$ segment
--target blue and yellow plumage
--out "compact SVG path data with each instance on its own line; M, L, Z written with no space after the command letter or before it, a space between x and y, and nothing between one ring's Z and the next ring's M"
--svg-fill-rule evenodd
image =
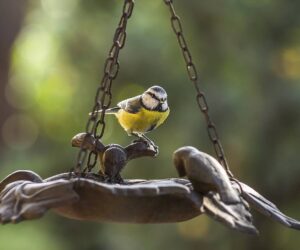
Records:
M145 133L149 132L161 125L167 118L169 114L170 110L168 106L167 99L167 93L162 87L158 86L152 86L142 94L122 101L118 103L116 107L106 110L106 114L114 114L120 124L129 135L135 135L141 138L145 139L152 144L153 144L145 135Z

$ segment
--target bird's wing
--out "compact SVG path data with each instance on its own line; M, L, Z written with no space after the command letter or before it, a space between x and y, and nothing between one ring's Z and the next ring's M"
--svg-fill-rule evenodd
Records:
M288 227L295 229L300 230L300 221L298 221L282 213L277 207L277 206L268 200L253 189L247 185L241 182L239 182L243 190L242 195L254 209L263 214L271 219L280 223ZM234 182L233 185L237 185Z
M141 96L139 95L140 96L133 97L122 101L117 104L118 107L130 113L138 113L142 106L141 103Z
M212 167L211 171L212 171L211 175L213 180L217 187L219 193L221 197L221 199L225 204L238 203L240 202L240 198L238 192L233 188L231 184L228 176L224 169L218 161L214 158L207 154L203 153L204 158L205 156L206 162Z
M203 200L203 208L205 213L213 219L218 221L227 226L235 230L251 234L258 234L258 231L252 223L252 217L250 213L245 205L243 201L235 204L227 204L223 203L218 193L211 191L204 195Z
M191 180L194 187L197 191L205 192L213 190L217 190L221 197L221 200L226 204L232 204L240 202L240 198L238 192L233 188L231 184L228 176L224 169L218 161L211 156L207 154L197 150L195 154L190 154L185 168L189 170L188 178Z

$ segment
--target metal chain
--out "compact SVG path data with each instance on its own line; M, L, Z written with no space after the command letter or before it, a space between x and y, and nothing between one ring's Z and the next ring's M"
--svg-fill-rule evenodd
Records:
M209 138L212 143L219 162L223 165L229 177L233 177L233 175L229 169L229 168L222 145L219 138L216 127L211 118L209 114L209 109L207 101L204 93L200 89L200 84L198 74L189 49L186 40L184 36L183 31L182 25L179 17L176 13L173 4L173 0L164 0L165 3L169 8L171 15L171 25L174 32L176 34L179 45L182 51L183 57L185 61L187 71L189 78L194 85L197 93L197 97L196 97L198 105L201 111L204 115L207 125L207 130Z
M105 62L104 67L104 74L101 83L96 92L95 101L94 105L92 109L91 115L86 125L86 131L87 135L93 134L96 139L99 140L102 138L105 130L105 111L109 108L111 103L112 97L111 89L113 80L117 77L119 71L120 65L118 59L120 50L124 47L126 39L126 33L127 21L131 16L133 11L134 5L134 0L124 0L122 15L119 22L113 38L113 44L109 52L108 57ZM90 151L89 154L87 149L81 147L78 154L77 159L75 170L75 174L80 174L85 161L88 154L88 161L87 166L84 171L88 170L89 172L96 164L97 160L97 156L98 156L96 152ZM103 110L99 113L97 111L99 110ZM83 141L82 146L85 145ZM100 117L98 121L98 116Z

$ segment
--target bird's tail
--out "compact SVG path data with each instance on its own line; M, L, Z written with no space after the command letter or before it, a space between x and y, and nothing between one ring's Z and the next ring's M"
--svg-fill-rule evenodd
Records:
M121 109L119 107L115 107L113 108L112 108L105 110L105 114L115 114ZM103 111L101 110L97 110L96 113L100 113ZM89 114L91 117L92 113L92 112L90 112Z

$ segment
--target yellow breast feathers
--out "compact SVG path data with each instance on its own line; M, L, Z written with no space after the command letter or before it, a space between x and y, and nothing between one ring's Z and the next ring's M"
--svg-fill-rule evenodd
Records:
M139 111L136 113L130 113L126 111L123 109L121 109L115 114L120 124L124 129L126 132L130 134L135 132L136 133L146 133L156 128L162 124L165 121L169 114L170 110L168 108L167 110L163 112L148 110L142 107L141 107Z

